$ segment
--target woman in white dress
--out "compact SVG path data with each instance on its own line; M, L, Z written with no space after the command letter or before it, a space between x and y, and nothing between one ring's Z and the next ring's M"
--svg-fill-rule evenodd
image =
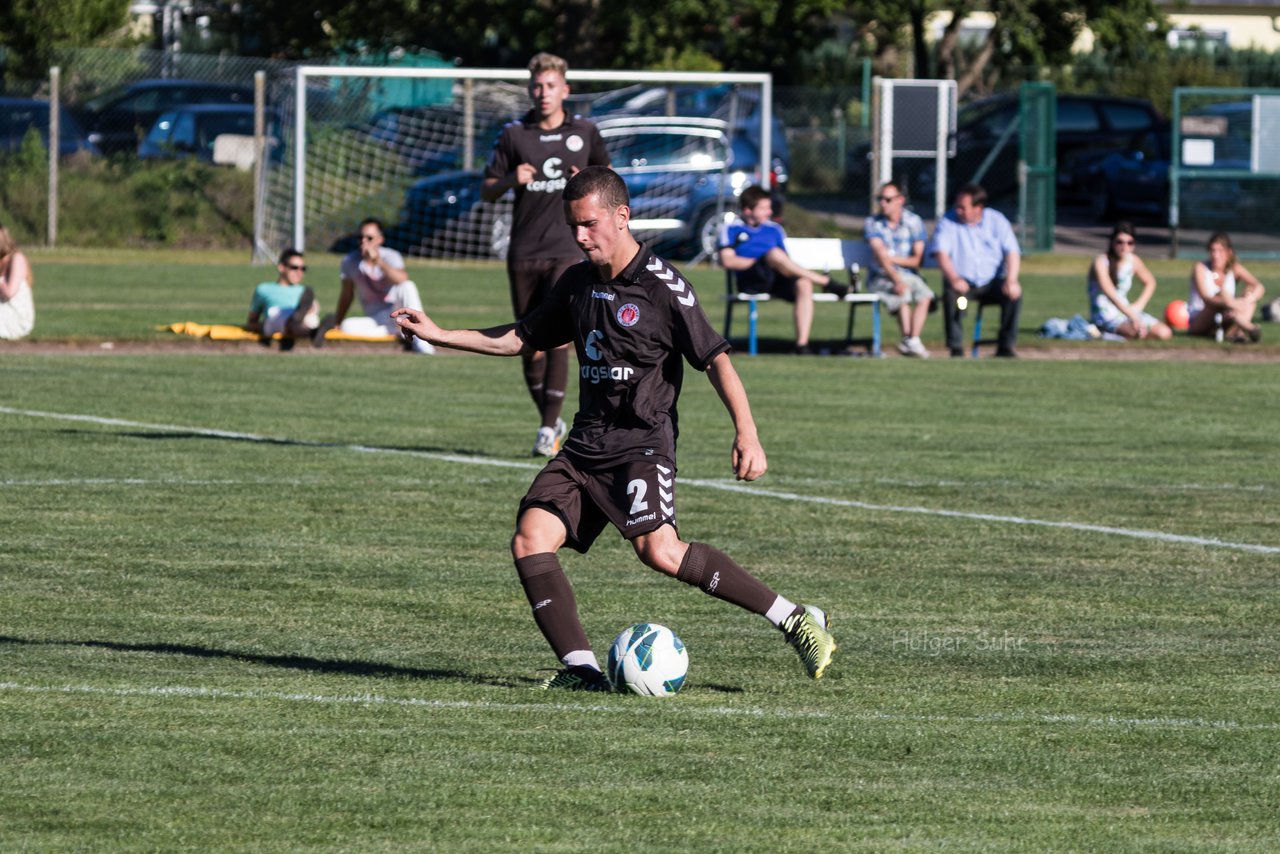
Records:
M20 251L6 228L0 225L0 339L14 340L22 338L29 334L34 326L35 315L32 294L33 274L25 255Z
M1128 222L1120 222L1113 228L1107 251L1097 256L1091 264L1088 279L1088 290L1092 323L1100 329L1131 339L1152 337L1167 341L1173 333L1170 327L1145 311L1156 289L1156 279L1136 252L1136 233ZM1131 291L1135 277L1143 284L1142 293L1132 300Z
M1228 234L1220 232L1211 236L1207 244L1208 260L1197 262L1193 268L1188 302L1189 332L1194 335L1211 336L1221 327L1224 337L1236 343L1255 342L1261 339L1261 331L1253 320L1257 306L1265 292L1264 286L1237 260ZM1237 286L1243 282L1244 291L1237 296Z

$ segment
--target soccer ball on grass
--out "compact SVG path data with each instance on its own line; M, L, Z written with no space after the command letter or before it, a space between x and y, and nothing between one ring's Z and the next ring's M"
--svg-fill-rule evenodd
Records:
M608 680L615 691L626 691L649 696L667 696L677 693L683 685L688 669L688 656L684 643L669 629L656 623L641 623L627 628L618 635L609 650L606 672Z

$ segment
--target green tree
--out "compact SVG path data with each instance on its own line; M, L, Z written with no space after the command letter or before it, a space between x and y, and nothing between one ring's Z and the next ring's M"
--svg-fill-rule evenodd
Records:
M4 70L6 79L40 79L48 75L53 49L58 46L90 46L110 37L120 37L128 15L128 4L122 0L8 0L0 5L0 44L9 51Z

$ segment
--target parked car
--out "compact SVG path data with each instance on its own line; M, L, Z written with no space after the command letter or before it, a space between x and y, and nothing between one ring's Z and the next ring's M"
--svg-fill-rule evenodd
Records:
M255 107L251 104L199 104L184 106L164 113L158 118L138 147L139 159L170 159L194 156L206 162L214 162L215 142L220 135L253 136L255 131ZM270 111L266 117L266 130L268 155L278 158L281 153L279 119Z
M1058 95L1056 113L1056 185L1059 204L1085 198L1086 188L1076 183L1076 160L1125 148L1136 134L1159 126L1162 120L1150 101L1134 98L1077 94ZM985 163L986 169L979 179L994 202L1010 203L1018 194L1019 134L1014 126L1019 118L1019 97L1014 93L985 98L959 108L956 131L949 139L949 147L954 153L947 163L947 195L948 201L959 187L973 180ZM846 178L848 189L857 198L866 198L870 193L871 147L869 143L853 148L848 156ZM919 161L921 165L907 181L909 194L913 200L933 199L935 182L934 163Z
M648 87L637 86L618 91L592 103L592 117L604 121L622 117L660 117L667 116L709 118L724 121L733 150L733 160L736 170L758 173L762 140L758 90L725 84L711 87L687 85ZM775 213L780 213L789 177L789 150L785 127L775 114L771 121L770 144L770 186L774 189Z
M713 249L719 228L726 214L735 211L737 196L760 175L737 168L725 121L683 117L613 117L597 122L615 170L626 180L631 197L632 227L639 238L651 242L660 252L684 259ZM408 188L397 224L387 229L386 244L408 254L483 257L505 257L510 231L510 203L481 204L482 171L476 170L453 170L419 179ZM334 248L339 251L350 246L340 241Z
M27 133L33 128L39 133L47 150L49 146L50 118L50 105L47 100L6 97L0 97L0 151L15 151L20 147ZM67 109L60 108L58 148L60 156L67 156L83 151L93 155L99 153L97 147L92 144L84 131Z
M1085 188L1090 213L1094 219L1110 221L1120 216L1167 219L1169 192L1169 160L1170 132L1167 125L1135 135L1125 149L1078 160L1074 167L1073 182Z
M89 138L105 154L136 151L140 142L161 114L179 106L191 104L254 104L253 87L198 80L174 79L148 79L134 82L90 99L74 111L89 134Z
M397 107L380 110L368 119L351 127L371 144L395 154L414 174L428 175L447 170L463 169L473 165L465 163L462 130L467 120L461 108L453 105L432 105L421 107ZM504 122L500 121L481 122L473 136L473 154L486 157Z
M1086 187L1090 212L1099 220L1110 221L1122 216L1168 221L1170 193L1171 129L1167 123L1135 135L1125 149L1090 158L1083 158L1076 163L1074 177L1077 184ZM1184 221L1188 216L1200 224L1232 227L1240 221L1242 206L1249 205L1251 197L1237 180L1218 178L1194 178L1195 165L1184 165L1181 169L1189 175L1180 189L1180 204ZM1188 112L1192 117L1220 117L1226 120L1226 135L1215 138L1213 169L1249 170L1251 162L1252 105L1247 101L1207 105Z

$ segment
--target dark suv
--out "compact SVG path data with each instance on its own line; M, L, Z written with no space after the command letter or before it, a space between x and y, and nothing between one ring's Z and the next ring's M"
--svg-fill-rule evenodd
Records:
M1162 120L1152 104L1142 99L1096 95L1066 94L1057 96L1056 119L1056 168L1058 203L1084 200L1089 188L1076 182L1075 160L1126 148L1136 134L1158 127ZM958 187L975 179L984 186L993 200L1016 204L1018 187L1019 131L1019 97L1015 94L991 96L960 108L957 118L957 132L949 139L955 155L947 163L948 201ZM902 168L910 196L917 201L934 197L934 170L932 161L896 160L895 173ZM851 151L847 173L854 198L866 198L870 189L870 146L865 144Z
M252 87L198 80L174 79L149 79L134 82L90 99L73 111L89 134L89 138L105 155L123 151L135 152L140 142L161 114L183 105L194 104L254 104L254 92Z

